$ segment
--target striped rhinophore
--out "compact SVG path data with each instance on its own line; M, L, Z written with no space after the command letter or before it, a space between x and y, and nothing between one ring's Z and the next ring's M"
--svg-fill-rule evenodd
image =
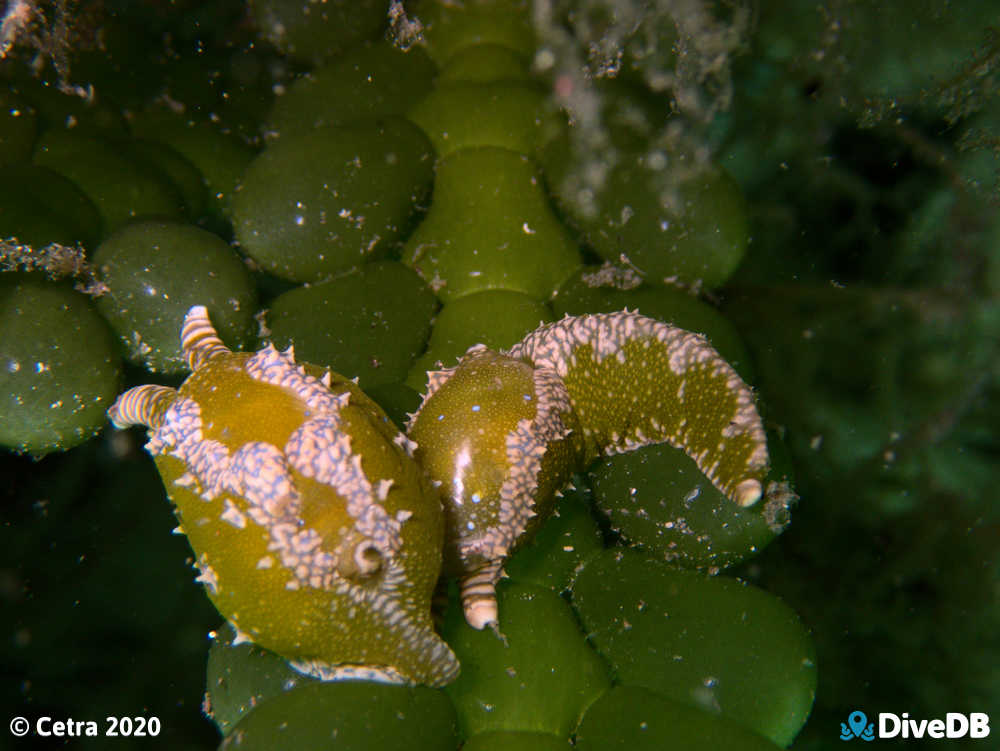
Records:
M227 346L222 342L209 318L206 306L193 306L188 312L183 323L181 333L181 345L189 368L192 372L196 371L206 363L214 358L226 356L231 353Z
M132 388L120 395L108 412L109 418L115 427L121 429L139 425L155 428L161 424L164 412L178 395L176 389L153 384L147 384Z

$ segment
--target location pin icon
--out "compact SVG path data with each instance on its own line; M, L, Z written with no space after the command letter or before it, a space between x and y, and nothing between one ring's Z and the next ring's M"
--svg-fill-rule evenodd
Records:
M861 737L867 724L867 717L862 711L853 711L848 718L848 723L855 737Z

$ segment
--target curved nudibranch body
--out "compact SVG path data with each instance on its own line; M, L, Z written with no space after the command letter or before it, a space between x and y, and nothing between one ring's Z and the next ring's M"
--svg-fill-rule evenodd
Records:
M626 312L569 317L541 327L510 349L508 355L557 372L564 383L584 431L586 464L601 455L626 452L652 444L667 443L684 451L716 487L740 506L751 506L761 498L768 461L765 433L754 403L753 391L704 337L635 313Z
M181 340L192 373L179 389L142 385L123 394L109 413L116 427L142 423L151 429L150 450L195 554L200 580L217 609L247 638L292 660L297 669L327 679L362 677L385 681L443 685L458 675L458 661L432 628L430 601L440 570L444 529L440 499L412 457L413 443L395 428L381 410L350 381L311 366L297 365L290 350L282 353L270 346L254 354L230 352L216 335L203 306L189 310Z
M542 326L503 354L474 346L456 367L432 373L424 401L411 420L409 435L419 445L418 458L441 491L447 520L445 561L462 577L463 604L468 622L478 629L497 621L494 587L501 574L504 559L551 507L553 497L573 472L582 470L599 456L630 451L650 444L667 443L684 451L714 485L740 506L751 506L761 498L768 462L766 438L751 390L703 337L631 312L575 316Z

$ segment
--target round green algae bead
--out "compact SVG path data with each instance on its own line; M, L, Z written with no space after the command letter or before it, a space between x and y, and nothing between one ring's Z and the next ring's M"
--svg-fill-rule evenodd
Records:
M591 503L589 491L585 488L576 487L563 492L563 497L558 499L551 517L543 523L534 536L522 544L504 563L504 571L512 581L548 588L558 593L568 590L585 563L604 549L601 531L590 510ZM583 481L576 477L578 484Z
M0 445L37 456L79 445L96 435L106 424L106 411L115 399L121 378L121 362L109 327L92 307L88 298L74 290L69 282L53 283L34 275L7 273L0 277Z
M617 251L605 251L605 258L617 258L624 251L650 279L666 280L677 276L681 281L700 282L709 289L720 286L733 274L745 255L750 236L745 199L736 181L721 169L713 169L679 185L678 191L682 213L672 217L661 210L657 219L652 206L649 214L641 213L644 228L640 225L631 228L624 239L618 242ZM639 199L649 197L640 193ZM626 184L634 186L626 177Z
M448 2L444 0L432 0L420 5L418 16L424 26L423 34L427 50L440 67L445 67L456 54L469 47L486 44L493 44L508 48L529 60L535 55L535 36L531 21L531 4L525 0L472 0L459 4Z
M588 478L593 489L595 505L608 516L611 526L631 542L637 544L656 556L684 567L718 569L729 567L757 554L785 529L790 520L789 507L796 497L790 491L774 493L747 509L732 502L712 484L685 453L664 443L641 448L629 453L603 458L589 469ZM773 436L768 448L774 446Z
M439 85L460 82L475 82L484 83L505 80L526 80L530 79L529 58L508 47L496 44L484 43L462 49L450 57L445 67L441 69L436 80Z
M532 82L515 80L494 82L461 82L438 85L408 112L408 117L425 131L432 141L439 158L461 149L480 146L494 146L525 154L532 154L540 144L540 138L545 119L546 97L544 88Z
M567 737L561 737L550 733L523 731L494 731L474 735L463 744L462 751L566 751L573 748Z
M616 686L592 704L583 718L577 730L575 748L579 751L661 751L665 749L683 749L689 751L777 751L782 747L720 715L708 713L669 699L650 690L633 686Z
M361 749L368 751L398 751L403 748L418 751L456 751L459 741L456 729L455 711L442 691L421 687L405 687L358 681L308 684L268 699L245 716L220 745L220 751L274 751L278 749L294 749L298 751L328 751L332 748Z
M130 120L130 127L137 138L159 142L170 147L194 165L201 174L209 193L209 206L212 217L221 225L226 226L225 218L230 216L230 203L240 179L255 155L256 151L231 134L221 130L212 123L193 120L166 109L152 109L135 114Z
M600 267L586 267L565 282L552 299L551 306L557 317L590 313L612 312L628 309L692 332L703 334L724 359L750 384L754 381L753 363L748 348L733 323L720 311L684 290L642 283L626 270L606 264ZM615 285L626 285L625 289Z
M415 357L425 347L431 328L431 319L437 306L436 297L413 270L397 262L385 261L371 264L332 280L295 289L281 295L272 302L265 319L269 340L281 349L294 344L296 356L308 362L326 366L349 378L357 377L362 388L370 388L404 380Z
M386 24L388 5L385 0L353 0L349 2L327 2L323 0L253 0L250 4L253 18L261 35L283 52L301 60L319 61L340 55L361 42L375 38Z
M614 548L588 561L573 586L573 603L592 644L610 663L620 685L645 687L674 700L734 721L786 747L806 722L816 691L815 650L810 636L794 612L777 597L737 580L674 569L668 564L636 551Z
M391 115L403 115L432 89L436 67L421 47L415 46L404 52L385 41L361 45L344 56L299 77L275 101L265 129L269 137L295 137L322 126L348 124L355 120Z
M457 680L445 688L456 708L463 737L493 731L528 731L549 733L567 739L588 706L611 686L607 666L588 645L567 602L551 590L508 581L498 587L501 635L489 629L478 631L466 624L459 607L453 604L447 614L442 633L462 663L462 670Z
M223 735L227 735L246 714L266 700L300 686L318 680L293 669L285 658L247 642L235 642L236 633L228 622L214 632L212 644L209 650L206 673L206 712Z
M248 167L232 203L235 234L243 250L266 270L282 278L303 282L318 282L369 258L374 252L391 248L408 228L416 210L430 190L433 179L433 148L421 130L402 118L390 117L376 121L316 129L302 136L283 138L268 146Z
M96 300L98 308L116 332L130 360L154 372L180 374L189 370L180 345L179 334L184 317L194 304L206 305L224 341L240 350L253 342L256 325L257 294L249 271L231 247L217 236L196 226L177 222L145 221L127 225L107 238L94 252L92 262L110 291Z
M446 303L463 296L488 289L505 289L518 291L540 300L547 299L557 287L579 267L581 261L577 246L548 203L537 166L528 156L497 147L476 147L456 151L438 162L433 201L427 215L407 241L404 251L404 261L415 268Z
M555 319L549 305L521 292L496 289L471 294L449 302L437 313L427 350L411 368L407 381L412 387L422 392L427 384L427 371L453 365L472 345L481 344L495 350L510 347L543 323Z
M37 249L54 242L73 247L79 245L92 249L100 240L102 223L100 215L90 198L72 181L55 171L29 163L8 164L4 168L5 180L0 183L0 236L6 238L13 237Z
M570 216L588 243L607 261L617 262L622 256L647 279L656 283L675 282L712 289L722 285L739 266L749 242L749 229L744 198L736 182L719 167L710 166L673 186L665 176L676 155L660 150L625 150L620 162L611 169L601 189L593 197L595 212L584 211L575 192L581 188L565 182L571 163L567 146L561 138L547 145L542 157L546 175L560 205Z
M193 221L200 219L209 211L210 200L206 183L199 169L189 160L169 145L157 141L141 139L133 139L120 143L122 152L135 162L148 165L166 175L180 193L185 217Z
M33 160L36 164L53 169L76 183L94 203L102 218L104 234L108 234L139 218L156 217L165 218L183 218L183 201L177 188L163 173L149 165L137 164L125 157L120 148L107 141L71 131L49 131L39 136Z

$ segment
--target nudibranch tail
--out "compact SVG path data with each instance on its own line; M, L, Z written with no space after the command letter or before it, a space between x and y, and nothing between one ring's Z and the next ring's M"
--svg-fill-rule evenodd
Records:
M148 384L132 388L120 395L108 412L109 419L116 428L122 429L137 425L142 425L155 429L161 425L166 411L177 396L177 391L173 388L152 384Z
M210 320L206 306L194 306L186 313L181 332L181 346L189 369L193 372L211 360L231 353L228 347L222 342Z
M502 575L503 559L490 561L460 580L460 596L464 614L467 622L471 627L479 630L499 624L496 586Z
M684 451L719 490L740 506L752 506L760 499L768 464L767 441L751 389L704 337L626 310L618 313L568 316L557 322L544 325L510 349L507 354L556 371L563 380L583 429L587 463L602 455L625 452L656 443L667 443Z

